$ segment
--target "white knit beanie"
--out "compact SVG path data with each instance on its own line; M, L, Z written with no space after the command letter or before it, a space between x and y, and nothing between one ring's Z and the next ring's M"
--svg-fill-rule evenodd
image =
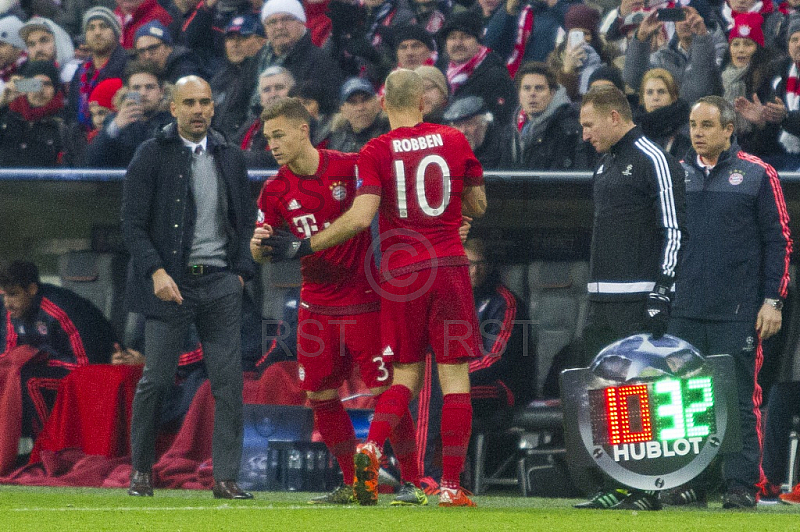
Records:
M269 0L263 4L261 12L261 19L262 23L271 15L279 13L285 13L290 15L305 24L306 22L306 16L301 3L297 0Z

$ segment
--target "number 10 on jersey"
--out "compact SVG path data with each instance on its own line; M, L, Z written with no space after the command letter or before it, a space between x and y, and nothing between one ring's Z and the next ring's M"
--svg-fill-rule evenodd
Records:
M405 164L403 160L394 160L394 168L397 190L398 213L400 218L408 218L408 201L414 199L422 212L426 215L432 217L438 217L444 212L450 201L451 188L450 171L446 161L440 155L430 154L421 159L416 169L413 185L414 189L409 199L407 189ZM436 165L441 171L441 191L442 197L440 205L435 207L429 204L426 189L426 182L425 177L426 171L430 165Z

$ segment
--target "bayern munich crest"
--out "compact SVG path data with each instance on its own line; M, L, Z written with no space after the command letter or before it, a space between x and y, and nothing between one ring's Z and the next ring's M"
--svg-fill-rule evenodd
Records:
M742 174L738 172L735 172L730 174L729 179L728 179L730 184L735 186L740 184L742 183L744 178Z
M343 183L338 181L331 184L330 188L332 192L332 196L335 200L339 201L343 201L347 196L347 191Z

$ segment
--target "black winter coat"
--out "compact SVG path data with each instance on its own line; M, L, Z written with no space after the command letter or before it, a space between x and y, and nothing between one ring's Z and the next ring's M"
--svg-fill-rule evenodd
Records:
M517 94L513 82L503 61L496 53L490 52L463 85L459 86L451 98L450 102L466 96L477 96L482 98L493 115L495 121L499 124L510 124L511 117L517 106Z
M127 171L123 189L122 212L122 228L126 246L131 256L132 267L129 271L126 297L131 311L155 317L168 315L172 311L174 303L168 303L155 298L151 276L158 268L164 268L180 287L183 282L193 238L196 214L190 186L192 155L178 134L176 124L172 123L139 147ZM226 232L228 236L227 258L230 269L246 280L253 276L255 268L249 249L249 241L254 229L255 206L252 202L247 173L242 153L237 147L227 144L220 133L209 130L207 150L213 155L227 204Z
M582 129L579 122L578 113L571 104L567 103L559 107L550 118L544 130L533 138L527 140L523 139L522 152L520 167L526 169L563 171L570 170L587 170L592 168L596 155L593 147L582 140Z
M0 115L0 167L51 167L60 165L60 160L65 148L66 125L60 113L34 121L28 121L20 114L6 108Z

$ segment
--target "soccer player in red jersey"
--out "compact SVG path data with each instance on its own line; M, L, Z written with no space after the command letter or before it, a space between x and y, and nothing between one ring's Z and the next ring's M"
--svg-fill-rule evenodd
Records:
M366 258L372 239L368 231L350 240L301 259L302 288L298 316L298 356L301 385L307 392L315 417L315 424L331 453L337 458L344 476L344 484L332 492L309 502L341 504L355 502L353 488L356 441L353 426L336 391L357 364L362 379L376 396L386 390L391 380L391 367L383 362L379 335L379 297L368 282L365 267L374 269L374 263ZM356 194L355 169L357 155L313 148L309 136L310 116L298 99L285 98L269 106L262 115L265 136L276 159L282 166L276 176L264 184L258 202L259 220L250 244L253 257L262 263L269 248L261 243L273 233L273 228L286 224L291 232L299 238L307 238L326 227L349 208ZM399 457L414 451L413 434L407 440L392 435L391 440ZM415 479L418 475L415 460L412 469L402 468L403 478ZM410 414L399 423L402 430L414 430ZM406 504L425 504L427 500L423 493Z
M289 258L326 249L361 234L369 227L376 212L380 213L381 270L380 283L373 283L381 295L381 329L384 358L392 361L394 376L393 384L378 400L367 443L359 447L356 457L356 496L362 504L371 504L377 499L377 471L383 443L408 412L408 404L420 388L427 345L432 346L439 365L440 382L444 395L442 422L443 471L439 506L475 506L460 486L459 478L464 464L471 428L472 411L467 361L478 352L478 328L465 253L458 233L463 216L483 216L486 206L482 169L461 132L446 126L423 123L423 83L418 74L401 68L387 77L383 104L393 130L369 142L360 152L358 164L359 188L352 207L328 228L302 241L285 234L276 234L269 242L275 258Z

